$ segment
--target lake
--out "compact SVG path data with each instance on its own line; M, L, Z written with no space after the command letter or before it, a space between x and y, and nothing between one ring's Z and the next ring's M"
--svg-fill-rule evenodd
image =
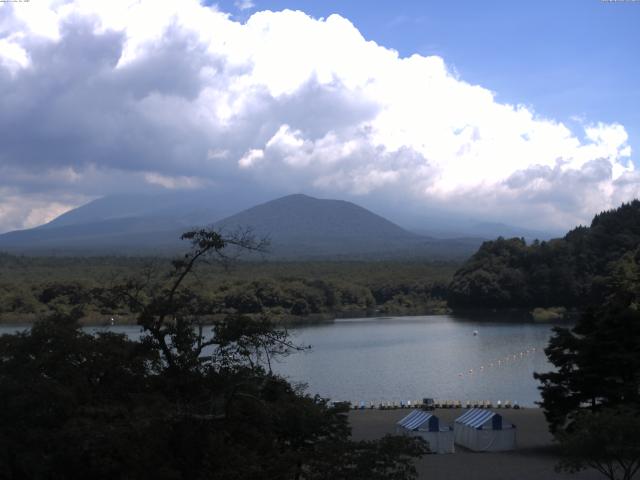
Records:
M307 383L308 391L336 400L362 401L371 402L413 400L428 397L444 400L468 400L515 401L524 406L532 406L540 398L533 372L545 372L552 368L543 352L550 338L552 325L532 323L492 321L490 316L469 318L446 315L427 316L348 319L339 319L335 322L297 327L290 330L295 342L302 345L312 345L311 350L294 354L273 365L274 369L294 382ZM108 330L125 333L134 339L140 335L140 328L135 326L114 326ZM8 333L24 327L5 326L0 326L0 333ZM90 331L105 330L98 327L90 327Z
M333 399L355 401L396 401L429 397L444 400L510 400L526 406L532 406L541 399L532 373L549 371L552 367L547 361L544 351L552 332L550 324L496 322L481 318L473 319L439 315L431 316L354 319L340 319L331 324L300 327L291 332L298 343L312 345L311 351L291 355L276 366L276 370L293 381L308 383L308 392L320 394Z

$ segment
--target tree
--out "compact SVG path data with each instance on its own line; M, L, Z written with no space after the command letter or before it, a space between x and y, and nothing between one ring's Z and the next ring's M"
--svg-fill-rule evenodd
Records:
M640 249L624 256L610 268L607 300L601 307L589 309L579 320L574 329L554 328L554 335L545 351L551 363L556 367L556 371L534 375L542 384L540 388L543 400L541 404L553 432L566 430L571 424L576 414L585 409L596 411L601 408L622 405L640 407L640 305Z
M211 331L206 332L203 318L217 308L210 300L192 292L187 281L199 263L209 256L226 263L230 258L228 247L261 251L265 245L246 232L226 237L212 230L198 230L182 236L192 244L190 252L174 262L169 276L158 279L148 270L142 277L107 289L96 289L91 293L110 306L126 303L137 315L144 334L139 342L111 333L91 335L81 330L76 320L83 313L77 310L67 316L60 314L37 323L30 331L0 337L0 479L124 478L189 479L319 479L376 478L412 479L417 474L412 460L428 451L424 440L391 436L375 442L352 442L345 409L330 407L324 399L309 395L271 372L270 359L301 349L290 342L286 331L276 329L267 317L252 318L236 314L214 321Z
M557 469L573 473L590 467L595 469L611 480L631 480L640 468L640 416L637 411L621 408L617 409L605 409L595 412L582 412L576 418L571 429L562 433L558 436L564 457Z
M167 432L158 428L169 411L167 402L154 391L153 384L161 371L157 353L136 342L129 341L124 336L111 333L87 334L78 329L74 312L70 317L58 315L37 323L28 331L0 337L0 479L76 478L123 478L122 470L128 471L131 478L143 478L146 469L157 472L160 478L168 478L159 471L166 465L160 445L167 439Z
M628 253L611 265L606 285L606 301L601 307L589 309L580 319L573 329L557 328L545 352L550 360L556 367L556 371L533 375L541 381L542 405L551 430L560 444L564 457L558 468L572 472L588 467L596 469L612 480L617 479L631 480L640 466L640 335L640 249Z
M483 244L479 249L455 274L449 286L449 304L454 308L484 307L499 308L527 308L560 306L584 309L587 304L601 304L605 298L600 283L601 277L606 275L611 264L618 261L626 254L635 250L640 243L640 201L635 200L612 210L603 212L595 216L589 227L580 226L567 233L564 237L528 245L521 239L497 239Z

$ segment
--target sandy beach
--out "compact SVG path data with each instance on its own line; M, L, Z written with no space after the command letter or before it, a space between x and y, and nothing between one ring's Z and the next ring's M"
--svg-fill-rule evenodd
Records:
M472 452L456 445L456 453L443 455L428 455L416 462L421 479L439 480L450 479L473 480L505 480L509 479L528 480L564 479L585 480L605 478L593 469L574 474L556 473L554 467L558 460L555 454L553 440L547 429L547 425L541 410L537 408L517 409L499 410L505 419L517 426L517 449L511 452L495 453L480 453ZM349 415L354 439L374 439L395 431L395 423L410 412L406 410L361 410L351 411ZM434 412L443 423L452 424L454 419L466 411L465 409L439 409Z

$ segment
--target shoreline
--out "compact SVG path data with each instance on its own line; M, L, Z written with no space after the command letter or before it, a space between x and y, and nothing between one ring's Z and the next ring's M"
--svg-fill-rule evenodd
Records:
M415 311L400 310L396 311L368 310L357 310L317 313L313 313L303 316L298 316L287 314L273 314L273 322L276 326L289 327L312 325L330 324L340 320L351 319L386 319L429 316L448 315L459 321L480 321L490 316L492 322L517 323L569 324L575 323L578 314L577 310L569 310L562 316L547 316L534 314L535 310L552 310L550 309L538 309L512 308L508 309L478 308L463 308L453 309L449 307L438 307ZM113 316L116 320L114 325L129 326L138 324L136 315L100 314L91 313L80 319L80 325L85 326L111 326L110 320ZM47 314L22 313L6 312L0 315L0 325L31 325ZM228 314L212 314L204 317L211 319L224 317Z

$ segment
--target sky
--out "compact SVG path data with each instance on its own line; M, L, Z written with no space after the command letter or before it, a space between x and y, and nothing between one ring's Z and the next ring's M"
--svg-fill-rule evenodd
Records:
M589 0L519 2L509 1L296 1L228 0L217 2L145 0L35 0L0 3L0 232L36 226L100 196L123 193L217 189L255 193L256 199L293 193L351 200L414 228L436 216L499 221L531 228L561 231L590 220L593 214L637 197L640 190L640 54L640 2Z

